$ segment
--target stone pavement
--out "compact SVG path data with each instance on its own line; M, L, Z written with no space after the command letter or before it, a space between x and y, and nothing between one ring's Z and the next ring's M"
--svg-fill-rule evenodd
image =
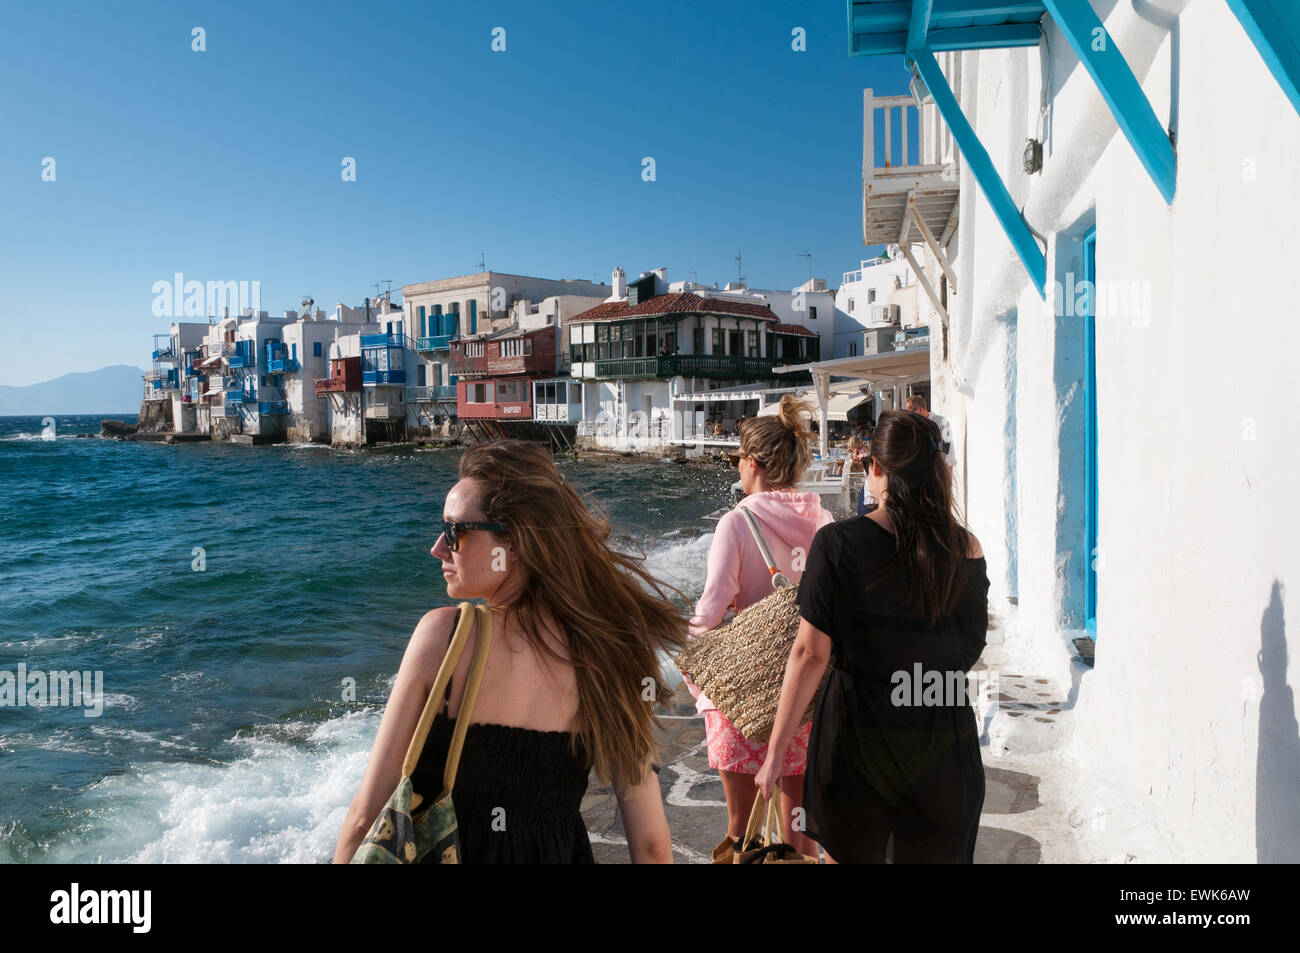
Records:
M1069 862L1077 859L1070 825L1059 803L1044 803L1040 795L1041 774L1054 768L1051 757L1043 757L1041 750L1020 754L1000 742L1008 719L1036 719L1036 737L1051 739L1055 719L1065 706L1060 693L1046 680L1001 671L1002 651L992 638L975 670L986 676L996 671L996 696L982 699L976 707L982 730L981 747L985 765L986 791L974 862L983 864ZM720 779L708 765L703 717L696 714L690 696L682 688L661 713L661 788L671 831L675 863L706 863L726 830L726 811ZM581 807L597 863L628 863L626 841L613 792L592 782ZM999 621L991 619L991 629L996 629Z

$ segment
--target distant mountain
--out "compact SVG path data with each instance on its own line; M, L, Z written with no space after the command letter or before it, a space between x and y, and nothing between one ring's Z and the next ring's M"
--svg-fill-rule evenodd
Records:
M128 365L114 365L94 371L66 374L55 379L21 387L0 386L0 415L71 414L138 414L142 395L142 369Z

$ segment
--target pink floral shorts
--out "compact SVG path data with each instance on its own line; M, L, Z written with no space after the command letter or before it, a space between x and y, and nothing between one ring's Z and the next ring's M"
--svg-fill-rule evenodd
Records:
M749 742L723 714L715 709L709 709L704 712L706 724L706 737L709 763L712 768L748 774L757 774L766 759L768 744ZM796 732L785 754L782 776L804 775L811 722L805 724Z

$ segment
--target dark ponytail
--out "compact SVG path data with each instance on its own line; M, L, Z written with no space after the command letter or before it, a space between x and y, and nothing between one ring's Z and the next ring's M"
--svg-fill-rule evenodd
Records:
M942 435L938 425L923 415L909 411L883 411L871 441L871 456L884 472L887 481L883 505L893 523L898 546L891 565L900 568L909 581L906 603L913 615L933 622L952 610L959 596L959 585L971 543L969 533L954 514L952 474L942 451Z

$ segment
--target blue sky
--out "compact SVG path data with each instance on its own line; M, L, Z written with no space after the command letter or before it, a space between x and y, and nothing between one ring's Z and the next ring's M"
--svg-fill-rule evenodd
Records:
M0 87L0 283L0 384L20 385L116 363L147 365L152 334L170 323L152 315L153 284L181 271L188 280L261 281L261 307L279 314L309 293L323 306L359 303L379 279L401 284L475 272L482 253L490 269L531 275L606 280L616 264L635 274L666 265L671 279L734 280L738 250L751 286L789 288L807 278L806 251L832 286L861 259L861 89L905 92L902 58L849 58L844 3L556 2L395 3L326 1L307 3L5 3L0 14L0 51L8 77ZM641 181L643 156L655 158L656 182ZM791 50L793 28L806 29L807 52ZM193 27L206 30L206 52L191 50ZM343 157L356 159L356 182L341 179ZM491 51L494 27L505 28L506 52ZM55 159L55 182L41 181L44 157Z

